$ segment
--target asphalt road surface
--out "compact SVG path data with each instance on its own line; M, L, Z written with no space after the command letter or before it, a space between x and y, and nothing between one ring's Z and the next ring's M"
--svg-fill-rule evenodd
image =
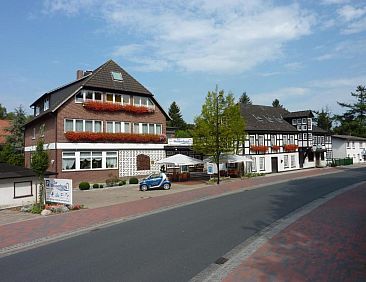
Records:
M326 194L355 183L366 180L366 168L346 170L342 173L291 181L282 184L270 185L259 189L251 190L193 204L92 231L82 235L5 257L0 259L0 281L187 281L239 244L268 225L298 208Z

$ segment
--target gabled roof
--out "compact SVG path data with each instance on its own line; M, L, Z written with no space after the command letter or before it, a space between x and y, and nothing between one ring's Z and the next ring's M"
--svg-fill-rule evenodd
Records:
M283 118L295 118L310 117L308 118L314 117L314 116L311 110L306 110L304 111L289 112L283 116L285 117Z
M0 120L0 144L5 144L6 140L6 136L10 135L10 132L7 130L10 126L10 121L8 120Z
M72 96L82 89L100 89L101 91L121 93L135 93L139 95L150 97L168 119L171 119L155 99L152 93L141 84L117 64L112 60L110 60L97 68L89 74L79 79L47 92L35 101L31 106L33 106L38 103L48 95L50 105L49 109L43 112L39 115L33 118L29 123L49 113L54 112L65 102ZM119 72L122 76L122 81L117 81L113 79L112 72Z
M345 140L350 141L366 141L366 138L359 137L355 136L347 135L332 135L332 138L336 138Z
M278 107L267 106L257 105L252 105L240 104L240 109L241 113L245 120L246 124L246 131L271 131L292 132L297 133L297 129L289 123L283 118L285 114L289 113L288 111L282 108Z
M33 177L37 176L33 170L31 169L13 165L1 162L0 163L0 179L16 178L27 177ZM57 173L47 171L44 175L56 175Z

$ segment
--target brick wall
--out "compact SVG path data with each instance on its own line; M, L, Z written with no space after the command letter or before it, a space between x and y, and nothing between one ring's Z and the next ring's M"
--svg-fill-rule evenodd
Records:
M50 114L43 116L26 126L25 131L25 146L35 146L37 143L37 141L40 136L40 129L43 124L45 125L44 136L45 145L46 144L55 142L56 137L55 136L56 133L55 128L56 123L55 122L56 119L54 115ZM33 133L34 127L36 134L34 139L33 137Z

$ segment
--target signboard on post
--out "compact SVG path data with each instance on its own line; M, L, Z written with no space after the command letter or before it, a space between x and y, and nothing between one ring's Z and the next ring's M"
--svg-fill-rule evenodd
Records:
M65 204L70 205L72 205L72 180L70 179L61 179L45 178L46 202L53 202Z

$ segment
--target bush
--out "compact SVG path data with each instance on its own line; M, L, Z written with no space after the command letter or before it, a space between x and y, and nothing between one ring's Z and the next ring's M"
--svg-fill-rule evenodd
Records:
M80 190L88 190L90 189L90 185L89 182L80 182L79 187Z
M129 179L129 184L138 184L138 179L134 177L133 177Z
M99 188L103 188L104 186L105 185L101 184L100 183Z
M127 181L123 180L119 182L119 186L122 186L126 184L126 182Z
M95 183L95 185L94 183L92 187L94 188L92 189L96 189L100 187L99 184Z
M117 177L113 177L106 179L106 186L111 187L117 185L118 185L118 184L120 181L121 180Z
M43 205L39 204L41 203L35 203L37 204L33 204L31 209L31 213L36 214L41 214L41 213L43 209Z

